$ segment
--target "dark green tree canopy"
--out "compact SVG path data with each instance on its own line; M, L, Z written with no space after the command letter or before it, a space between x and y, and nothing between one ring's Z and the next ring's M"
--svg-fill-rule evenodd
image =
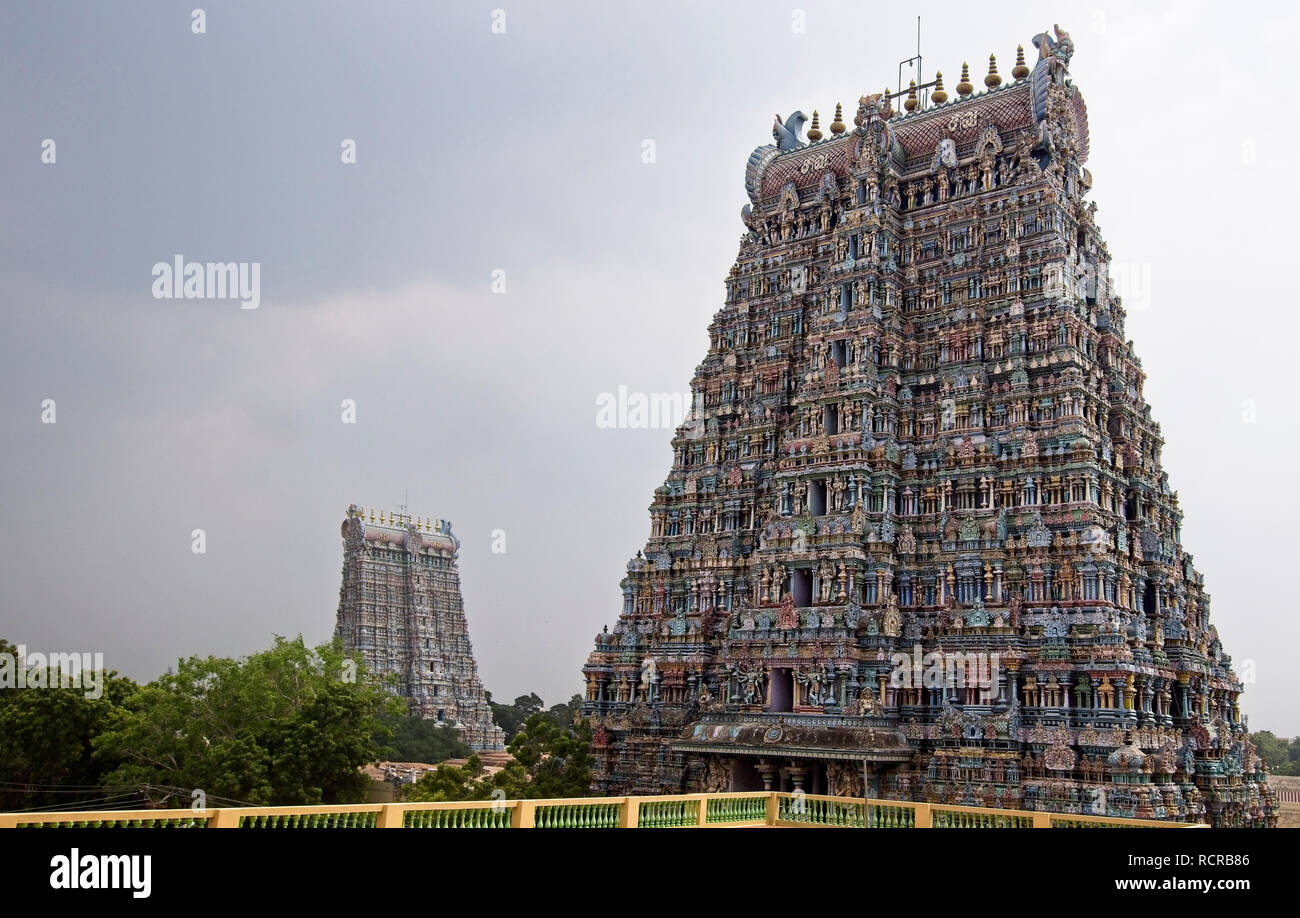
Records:
M357 802L364 799L369 780L358 769L392 751L380 743L390 735L380 718L401 712L402 704L359 675L353 678L339 646L328 644L309 649L300 636L292 641L277 637L272 649L241 659L191 657L180 662L176 670L140 688L114 715L111 725L94 743L96 757L121 763L106 777L111 783L201 789L206 795L261 805L276 805Z

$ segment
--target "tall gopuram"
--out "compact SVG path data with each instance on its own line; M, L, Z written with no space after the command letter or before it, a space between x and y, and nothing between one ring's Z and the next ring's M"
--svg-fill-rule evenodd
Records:
M1143 395L1145 373L1124 331L1125 311L1108 274L1109 256L1091 202L1085 101L1067 75L1074 44L1055 28L1032 39L1039 58L1031 71L1020 54L1006 83L992 59L980 93L963 70L951 100L941 83L861 97L851 127L837 109L825 137L816 112L804 142L802 112L774 124L775 143L754 150L745 171L744 234L692 386L695 407L673 438L673 466L650 506L650 539L627 565L619 622L598 636L584 671L599 791L617 794L766 789L1237 825L1275 823L1277 804L1238 710L1242 686L1210 620L1210 597L1181 540L1182 510L1161 463L1162 434Z
M456 561L459 545L448 520L422 520L404 515L371 510L367 521L364 510L351 504L341 528L344 553L336 632L347 652L361 659L369 676L379 679L408 702L413 715L454 724L473 750L502 750L503 732L495 723L478 675L467 628Z

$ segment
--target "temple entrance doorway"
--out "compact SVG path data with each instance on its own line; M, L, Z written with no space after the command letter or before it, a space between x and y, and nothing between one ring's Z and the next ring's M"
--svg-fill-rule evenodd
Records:
M765 791L761 774L754 766L754 759L747 757L740 757L733 761L730 789L732 792Z
M773 667L771 671L770 700L769 711L779 713L793 711L794 692L793 687L793 670L789 668Z
M805 794L824 795L828 794L825 764L818 761L800 760L791 765L779 767L779 786L773 789L788 793L793 793L800 788Z

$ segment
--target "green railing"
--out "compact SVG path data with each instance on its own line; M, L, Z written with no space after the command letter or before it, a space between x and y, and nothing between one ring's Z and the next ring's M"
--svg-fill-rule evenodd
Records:
M620 823L621 803L598 799L590 802L567 803L555 805L541 802L535 807L534 826L540 828L618 828Z
M643 828L659 828L695 826L699 824L699 805L698 798L642 798L639 802L637 826Z
M867 801L867 828L913 828L918 827L917 818L917 806L905 803L877 801Z
M405 809L403 827L408 828L507 828L511 826L512 807L502 803L494 805L484 805L467 808L449 809L434 805L416 809L412 807Z
M799 794L781 794L778 798L778 822L841 827L864 827L867 822L867 804L860 800Z
M743 796L709 795L706 802L706 822L711 825L748 823L757 824L766 824L768 799L768 793L758 793Z
M931 805L932 827L941 828L1034 828L1033 814L1026 812L989 810L984 808L972 808Z
M741 792L685 795L310 806L41 813L0 813L0 829L19 827L117 828L561 828L565 829L771 826L869 828L1060 828L1130 826L1159 827L1201 827L1205 826L1160 821L777 792Z
M379 811L355 811L312 813L260 813L241 817L239 827L244 828L375 828Z

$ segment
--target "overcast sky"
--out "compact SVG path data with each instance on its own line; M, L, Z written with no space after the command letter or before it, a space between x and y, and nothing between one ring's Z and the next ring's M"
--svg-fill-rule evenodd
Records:
M394 508L453 521L473 645L485 686L500 700L535 690L550 704L581 691L580 669L595 633L618 618L623 567L648 536L648 503L671 465L670 431L599 429L599 393L686 391L739 241L745 158L770 138L773 113L855 111L857 97L897 82L897 61L914 53L919 11L927 79L941 68L951 88L965 59L978 85L991 51L1009 76L1016 48L1057 19L1077 45L1071 72L1088 105L1097 218L1117 264L1134 278L1127 329L1150 377L1145 391L1168 441L1163 457L1186 514L1183 542L1204 574L1226 652L1256 668L1242 705L1254 729L1299 733L1295 560L1296 485L1294 218L1293 15L1238 2L1228 22L1212 4L1037 4L731 3L505 3L504 33L493 33L494 3L206 3L205 34L192 32L191 3L7 3L0 10L0 284L4 322L0 338L0 636L38 650L103 651L107 665L143 681L190 654L240 655L268 647L273 633L327 641L334 626L342 554L338 528L348 503ZM261 306L250 311L229 299L154 299L152 267L179 254L188 260L261 264ZM191 553L193 529L206 531L206 554ZM56 424L41 423L43 399L55 400ZM356 424L342 423L343 400L356 400ZM356 141L356 164L341 162L344 140ZM495 529L505 530L506 552L491 552ZM55 140L55 163L42 163L44 140Z

